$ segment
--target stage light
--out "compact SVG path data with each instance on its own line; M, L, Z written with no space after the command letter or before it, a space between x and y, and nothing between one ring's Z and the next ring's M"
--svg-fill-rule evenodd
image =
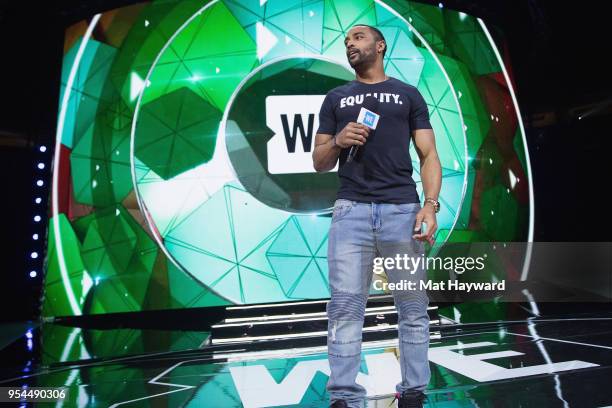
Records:
M32 351L33 349L33 343L32 339L28 339L27 341L27 345L28 351Z
M34 215L34 221L36 222L40 222L41 218L41 216L40 215L36 215L35 217Z
M39 163L38 163L37 167L42 170L43 169L45 168L45 164L41 162Z
M37 204L40 204L42 200L40 197L38 197L35 199L35 203Z
M439 8L443 8L443 3L440 2L438 5Z
M46 146L42 145L42 147L41 145L39 149L40 151L41 152L46 152L47 148L46 150Z
M35 278L37 276L37 272L35 271L30 271L29 275L31 278Z
M36 186L40 186L39 187L44 185L44 184L43 180L37 180L36 184L38 185Z
M34 259L38 258L38 253L36 252L32 252L30 256L31 256L32 259Z
M26 334L26 338L31 339L33 338L32 332L31 329L27 331Z
M38 234L33 234L32 239L34 240L38 240L39 236Z

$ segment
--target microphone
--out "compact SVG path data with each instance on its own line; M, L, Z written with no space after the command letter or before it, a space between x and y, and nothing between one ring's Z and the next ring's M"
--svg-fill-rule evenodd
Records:
M380 117L376 112L378 108L379 102L378 98L371 96L366 96L363 103L358 116L357 122L363 124L367 126L371 129L369 137L372 135L377 125L378 121ZM346 162L349 163L353 160L357 153L360 146L358 145L352 145L349 152Z

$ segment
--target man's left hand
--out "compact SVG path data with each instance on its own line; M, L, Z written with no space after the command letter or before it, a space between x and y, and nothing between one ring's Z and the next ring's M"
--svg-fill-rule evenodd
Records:
M416 219L413 238L422 241L426 241L433 245L434 241L433 236L437 229L436 215L435 210L431 204L425 203L423 207L416 215ZM425 223L427 227L425 233L422 233L422 224Z

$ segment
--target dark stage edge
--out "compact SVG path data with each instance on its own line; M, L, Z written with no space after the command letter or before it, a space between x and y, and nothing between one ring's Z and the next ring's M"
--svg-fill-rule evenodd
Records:
M70 390L69 399L53 406L62 407L226 407L285 406L328 407L325 342L319 337L215 345L211 340L211 331L193 331L138 329L103 329L72 327L49 323L40 326L30 324L31 342L28 347L27 336L22 336L1 350L2 362L0 386L66 387ZM610 305L595 305L586 311L569 304L560 312L545 305L516 305L516 316L507 321L457 324L440 315L441 325L432 325L429 356L432 375L425 406L436 407L612 407L612 313ZM369 389L368 407L387 407L392 403L394 386L399 379L396 332L387 330L384 335L364 337L362 360L362 381ZM27 403L12 406L51 406ZM538 316L528 311L537 309ZM575 312L566 312L573 306ZM543 312L548 307L552 312Z

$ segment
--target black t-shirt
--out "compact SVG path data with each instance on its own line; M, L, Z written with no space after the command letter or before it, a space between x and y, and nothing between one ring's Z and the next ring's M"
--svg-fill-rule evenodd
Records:
M378 97L378 106L374 112L380 115L376 130L371 130L366 142L359 150L352 162L346 163L350 148L342 149L339 158L339 170L340 186L336 197L362 202L389 203L398 204L420 202L412 176L413 170L409 149L412 132L417 129L431 129L427 105L417 88L392 77L384 81L373 84L369 84L354 80L333 89L327 93L319 113L319 126L317 133L334 135L341 131L349 122L356 122L361 107L365 97Z

